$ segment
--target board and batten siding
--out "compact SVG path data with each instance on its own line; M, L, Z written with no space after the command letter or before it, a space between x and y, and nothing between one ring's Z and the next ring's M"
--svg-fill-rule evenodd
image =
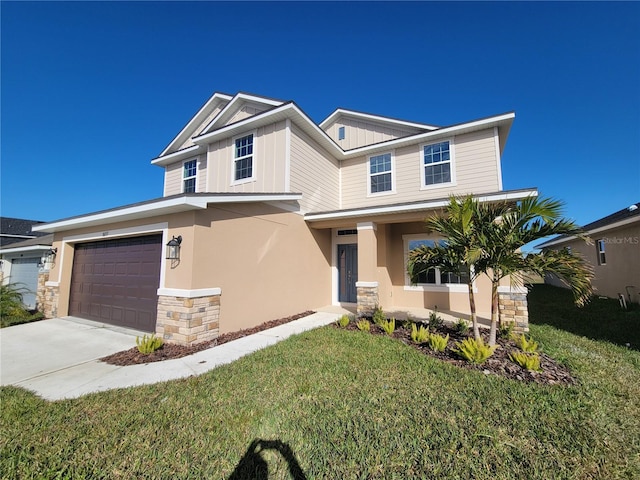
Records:
M299 202L303 211L327 211L339 209L339 185L340 181L338 161L295 125L291 123L290 182L290 191L302 193L304 198Z
M206 172L210 192L242 192L246 193L273 192L285 192L286 135L286 122L282 121L253 130L249 130L241 135L254 134L253 164L255 180L237 184L233 182L234 150L234 138L228 138L209 144L207 156L207 168Z
M452 139L454 146L454 163L456 171L456 185L444 185L440 188L421 189L421 177L423 173L422 152L421 144L389 150L394 155L395 193L368 196L367 181L368 155L342 162L342 209L445 198L452 194L460 195L486 193L499 191L496 144L493 130L489 129L457 136Z
M226 123L226 125L232 124L242 120L249 117L253 116L266 110L271 107L266 105L257 103L245 103Z
M422 132L423 131L416 128L400 128L373 122L368 122L352 118L340 117L339 119L328 126L325 131L343 150L348 150L371 144L390 140ZM342 141L338 139L338 129L343 126L345 127L345 137Z
M194 130L192 137L200 135L204 129L220 112L227 104L229 102L226 102L219 105L211 111L211 113L206 117L204 121L199 124ZM170 154L174 151L180 150L195 145L190 137L178 148L169 152Z

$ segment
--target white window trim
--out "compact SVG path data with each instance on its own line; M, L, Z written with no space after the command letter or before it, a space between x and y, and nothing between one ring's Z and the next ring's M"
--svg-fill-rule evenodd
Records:
M195 157L184 161L182 164L181 192L185 194L185 181L192 178L195 180L195 189L193 193L198 192L198 183L199 179L198 175L200 167L200 162L199 157ZM196 172L194 176L190 177L184 177L185 171L185 164L192 161L196 161Z
M421 190L428 190L451 187L457 185L456 172L456 161L454 137L446 138L433 142L424 143L420 144L419 149L420 187ZM451 182L431 185L426 185L425 180L424 148L424 147L445 142L449 142L450 154L450 158L449 162L450 166Z
M442 237L426 234L408 234L402 236L403 242L403 266L405 282L404 289L406 291L433 292L464 293L468 293L468 284L446 283L444 284L440 283L440 270L436 267L435 284L420 284L412 285L407 271L407 264L409 251L408 246L409 241L414 240L428 240L437 241L442 240ZM474 294L478 291L474 280L473 287Z
M597 265L602 266L600 265L605 265L607 264L606 259L606 244L605 240L601 238L596 240L597 258ZM601 255L604 255L604 262L601 261ZM602 249L601 251L601 247L602 245Z
M257 163L257 130L250 132L245 132L232 138L231 150L231 186L239 185L256 181ZM250 135L253 135L253 143L252 164L252 176L238 180L235 179L235 163L237 159L235 156L236 152L235 144L236 140Z
M346 139L346 127L343 125L339 125L337 129L337 135L338 141L341 141Z
M374 154L367 157L366 165L367 173L367 197L375 197L396 194L396 179L395 156L395 149L390 151L381 153ZM370 164L371 158L379 156L385 155L388 154L391 156L391 190L379 192L371 193L371 179L372 175L370 172ZM380 175L379 173L374 175Z

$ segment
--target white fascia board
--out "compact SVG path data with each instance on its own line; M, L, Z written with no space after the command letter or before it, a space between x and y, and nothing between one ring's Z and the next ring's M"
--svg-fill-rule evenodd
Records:
M431 125L412 122L395 119L387 117L370 114L338 108L318 125L323 129L341 115L360 118L372 121L398 125L422 129L434 130L439 128L439 127Z
M195 145L185 149L175 152L165 156L161 156L156 158L151 161L151 164L154 165L164 166L171 163L185 159L204 152L206 150L200 145Z
M640 215L632 217L607 225L598 228L584 231L589 236L617 228L636 222L640 221ZM558 238L539 244L534 248L546 248L552 246L562 244L579 238L575 236L570 236L568 237Z
M9 248L0 249L0 254L7 255L18 253L30 252L41 251L45 251L50 249L52 245L34 245L30 246L12 248L8 247Z
M436 140L441 137L449 137L460 134L485 128L490 128L504 123L513 121L515 117L515 113L511 112L510 113L478 120L462 124L442 128L432 131L409 136L387 141L372 145L361 147L344 152L343 158L352 158L376 151L386 150L403 146Z
M202 131L200 136L206 134L222 120L226 117L227 113L231 111L238 103L251 101L253 102L265 104L273 106L281 106L284 102L251 95L242 93L238 93L222 110Z
M208 113L213 103L221 100L224 101L229 101L234 97L224 94L215 92L210 98L192 118L161 153L159 157L164 156L171 148L178 139L187 132L198 124Z
M429 201L408 205L398 205L374 207L369 207L360 209L317 214L309 214L305 215L305 220L310 222L376 215L387 214L402 213L439 208L443 208L450 203L449 199L442 199L444 200ZM480 202L491 202L507 200L518 200L529 197L538 195L537 190L524 190L524 191L500 193L473 197Z
M206 195L194 197L186 196L164 200L107 211L39 225L37 229L31 227L36 231L55 232L85 227L103 225L137 219L182 212L191 210L206 209L208 204L227 203L268 202L298 200L302 199L302 194L291 194L233 195Z

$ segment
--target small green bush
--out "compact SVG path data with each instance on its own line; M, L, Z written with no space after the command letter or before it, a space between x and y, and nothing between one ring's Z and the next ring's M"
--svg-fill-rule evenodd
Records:
M482 364L494 353L496 346L487 346L481 338L477 339L468 338L460 342L457 342L455 351L459 356L468 361L475 364Z
M509 354L509 358L515 363L524 368L531 371L542 371L540 364L540 358L538 354L529 354L522 352L513 352Z
M137 335L136 338L136 344L140 353L144 354L148 354L152 353L160 348L163 344L162 338L156 337L155 338L155 334L148 336L145 334L141 340Z
M370 322L366 319L360 319L356 324L357 328L361 331L369 332L370 330Z
M30 315L23 303L23 294L30 292L24 287L22 287L15 283L5 284L0 285L0 317L12 317L18 319L25 319Z
M348 315L344 314L336 321L337 325L341 328L345 328L349 325L350 321L350 317Z
M503 323L499 325L498 331L498 335L499 337L504 339L508 339L512 338L514 325L512 322L508 322L510 323Z
M435 310L430 313L429 318L428 324L431 331L441 328L444 324L444 320L439 316L437 314L437 310Z
M381 326L383 322L386 322L386 317L384 313L380 307L378 306L377 305L374 311L372 319L374 324Z
M429 338L429 330L422 325L418 328L416 324L413 322L411 333L411 338L413 342L418 344L426 342Z
M428 340L429 346L433 351L438 352L442 352L445 350L449 340L449 335L446 335L446 337L436 334L430 334Z
M455 330L459 333L464 334L468 333L470 329L470 326L468 321L460 317L454 325Z
M380 326L388 335L392 335L395 330L396 325L394 324L396 323L395 318L391 318L390 320L384 320Z
M520 337L516 337L515 342L518 347L524 352L535 353L538 349L538 343L531 339L531 337L528 341L523 333Z

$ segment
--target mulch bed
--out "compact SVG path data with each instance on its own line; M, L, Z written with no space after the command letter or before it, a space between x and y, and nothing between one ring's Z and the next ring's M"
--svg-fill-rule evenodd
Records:
M234 332L226 333L219 336L213 340L204 342L189 346L166 343L159 349L150 354L141 354L136 347L101 358L100 360L106 363L119 366L135 365L180 358L186 356L256 333L302 318L315 313L312 311L307 311L302 313L279 319L269 321L255 327Z
M495 350L494 354L481 365L474 365L459 357L453 350L455 343L471 336L472 332L468 334L462 334L452 328L445 326L439 328L434 332L444 336L448 334L450 338L447 346L444 352L435 352L430 349L428 343L416 344L411 340L410 329L398 325L392 336L422 353L454 365L471 370L481 371L487 375L495 375L519 381L530 382L547 385L574 385L578 383L571 373L569 369L544 353L539 353L542 372L529 371L519 366L509 359L509 352L520 351L512 339L498 338L496 342L499 347ZM383 329L372 323L370 333L376 335L387 335ZM350 322L346 330L359 331L354 322ZM484 341L488 343L488 331L480 330ZM340 328L336 324L334 328Z

